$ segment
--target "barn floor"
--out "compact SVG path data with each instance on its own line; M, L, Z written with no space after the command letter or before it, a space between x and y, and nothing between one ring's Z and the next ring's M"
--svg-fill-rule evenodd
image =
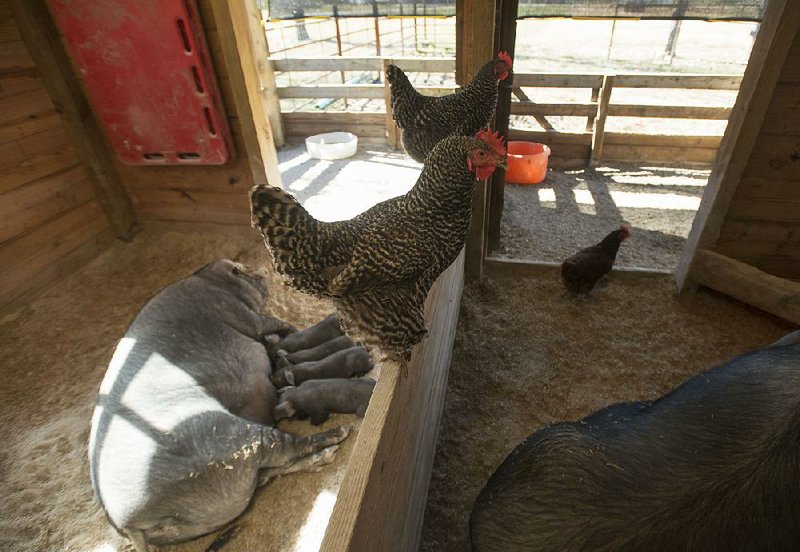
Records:
M107 552L133 549L111 529L98 505L94 501L88 473L87 446L90 419L95 396L116 343L141 306L162 287L185 276L211 260L224 256L250 263L265 263L266 255L263 245L250 228L212 227L185 227L182 232L155 225L140 232L130 244L118 242L80 271L68 277L19 312L0 314L0 378L3 382L0 394L0 467L0 551L76 551ZM246 514L237 522L242 528L225 549L233 550L302 551L318 549L357 434L353 432L341 447L334 462L318 473L305 473L278 478L259 490ZM273 314L302 328L319 320L330 311L326 305L281 286L273 285L269 308ZM281 423L280 428L295 433L309 433L349 422L359 423L355 416L335 416L317 429L302 421ZM179 546L161 547L163 551L203 552L213 535Z
M635 165L616 163L589 169L562 171L549 170L545 181L537 185L506 185L500 244L495 254L504 257L540 261L559 262L582 248L598 242L623 222L633 226L633 233L620 250L617 259L618 266L674 270L689 233L709 175L709 170L674 167L653 167L640 164Z
M544 183L533 186L506 185L499 248L493 254L506 258L559 262L579 249L593 244L624 222L633 225L633 235L621 249L618 258L618 266L673 270L686 241L709 174L709 170L674 167L652 167L647 165L607 164L595 169L563 171L550 170ZM390 150L385 146L361 146L354 157L333 162L309 158L303 144L290 144L280 149L278 154L285 187L320 220L337 220L350 218L382 200L405 193L417 181L422 165L412 160L403 152Z
M537 279L489 278L484 284L468 283L464 291L424 524L421 551L426 552L468 552L468 522L472 504L489 476L517 444L535 430L552 422L578 419L606 405L629 400L654 399L695 374L746 351L770 343L793 328L780 321L721 296L700 292L689 309L676 298L671 276L614 273L585 303L564 296L555 271Z

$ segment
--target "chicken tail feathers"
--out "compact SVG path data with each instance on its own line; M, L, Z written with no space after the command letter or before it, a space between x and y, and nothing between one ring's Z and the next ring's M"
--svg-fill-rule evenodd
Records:
M280 188L260 185L253 188L250 195L251 209L251 225L259 229L272 258L275 268L280 274L289 277L293 286L312 293L323 291L314 282L313 276L320 271L312 265L315 258L314 251L318 250L319 232L322 223L313 218L297 200Z
M425 99L426 98L414 89L405 73L396 65L390 64L386 70L386 78L391 87L391 99L392 115L399 128L409 128L414 124L414 120Z

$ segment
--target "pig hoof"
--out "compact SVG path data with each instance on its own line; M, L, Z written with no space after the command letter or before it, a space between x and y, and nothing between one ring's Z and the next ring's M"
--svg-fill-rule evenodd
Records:
M315 468L314 472L322 469L322 466L329 464L334 460L335 455L339 448L339 445L333 445L322 450L312 455L312 462Z
M346 438L350 433L354 427L353 424L345 424L336 429L338 430L337 431L342 440Z
M292 386L295 386L295 378L293 372L287 370L284 372L284 376L287 383Z

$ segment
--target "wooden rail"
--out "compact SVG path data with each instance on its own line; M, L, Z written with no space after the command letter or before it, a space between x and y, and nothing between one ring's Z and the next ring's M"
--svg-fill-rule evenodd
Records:
M547 133L534 132L548 144L556 144L559 151L553 156L565 160L568 166L600 162L605 155L607 159L634 161L638 159L656 162L677 158L688 164L707 165L712 162L720 137L658 136L657 140L669 145L654 145L647 134L615 135L615 142L606 143L605 125L608 117L660 118L710 120L727 120L731 114L731 106L700 106L612 103L612 93L614 88L640 88L706 90L737 90L743 78L739 75L666 74L617 74L515 73L511 90L516 100L511 102L510 114L520 116L533 116ZM364 56L355 58L274 59L271 63L275 72L323 72L366 71L383 72L387 63L395 63L407 72L450 73L455 70L454 58L427 58ZM399 147L399 134L391 117L390 96L384 84L322 85L313 84L279 87L277 91L279 98L362 98L385 101L385 110L376 116L383 116L385 141L392 147ZM585 102L540 103L530 100L526 88L587 88L592 100ZM586 117L586 134L571 134L554 131L551 123L546 119L551 116ZM333 114L314 113L303 119L303 131L316 128L327 130L334 124ZM425 95L439 96L451 93L457 88L448 86L421 86L416 88ZM353 117L352 125L358 124L363 130L366 120L363 113L337 114L336 125L344 122L341 117ZM513 139L533 131L510 129L508 138ZM379 137L372 131L365 136L371 142ZM299 130L287 127L290 135L298 135ZM649 150L660 148L661 158ZM705 140L702 145L697 145L697 137ZM630 136L632 140L623 140L620 136ZM559 160L554 158L554 166L559 166ZM287 113L284 120L293 116Z

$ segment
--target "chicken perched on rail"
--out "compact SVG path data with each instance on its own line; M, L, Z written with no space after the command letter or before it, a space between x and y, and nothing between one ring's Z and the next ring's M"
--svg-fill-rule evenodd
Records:
M424 301L433 282L457 257L465 242L471 218L473 190L477 179L486 179L505 162L506 150L500 134L481 130L473 137L453 136L441 141L431 152L415 185L407 194L381 202L351 220L328 222L317 221L291 196L279 188L258 186L251 191L252 223L260 229L276 270L286 278L288 284L302 291L332 299L339 312L343 328L353 337L369 347L377 345L386 354L408 360L411 348L425 336Z
M398 126L402 131L402 142L407 153L418 162L423 162L426 156L440 140L451 135L473 136L477 131L488 126L494 114L498 98L498 83L506 78L512 67L511 57L506 52L499 52L497 57L480 68L468 85L454 93L443 97L434 97L424 96L414 89L407 77L400 68L394 65L388 65L386 77L391 86L391 97L392 115Z
M562 281L567 290L581 297L589 293L600 279L611 271L621 244L630 234L631 230L629 226L623 224L619 229L611 232L598 244L584 249L563 261L561 268L561 275Z

